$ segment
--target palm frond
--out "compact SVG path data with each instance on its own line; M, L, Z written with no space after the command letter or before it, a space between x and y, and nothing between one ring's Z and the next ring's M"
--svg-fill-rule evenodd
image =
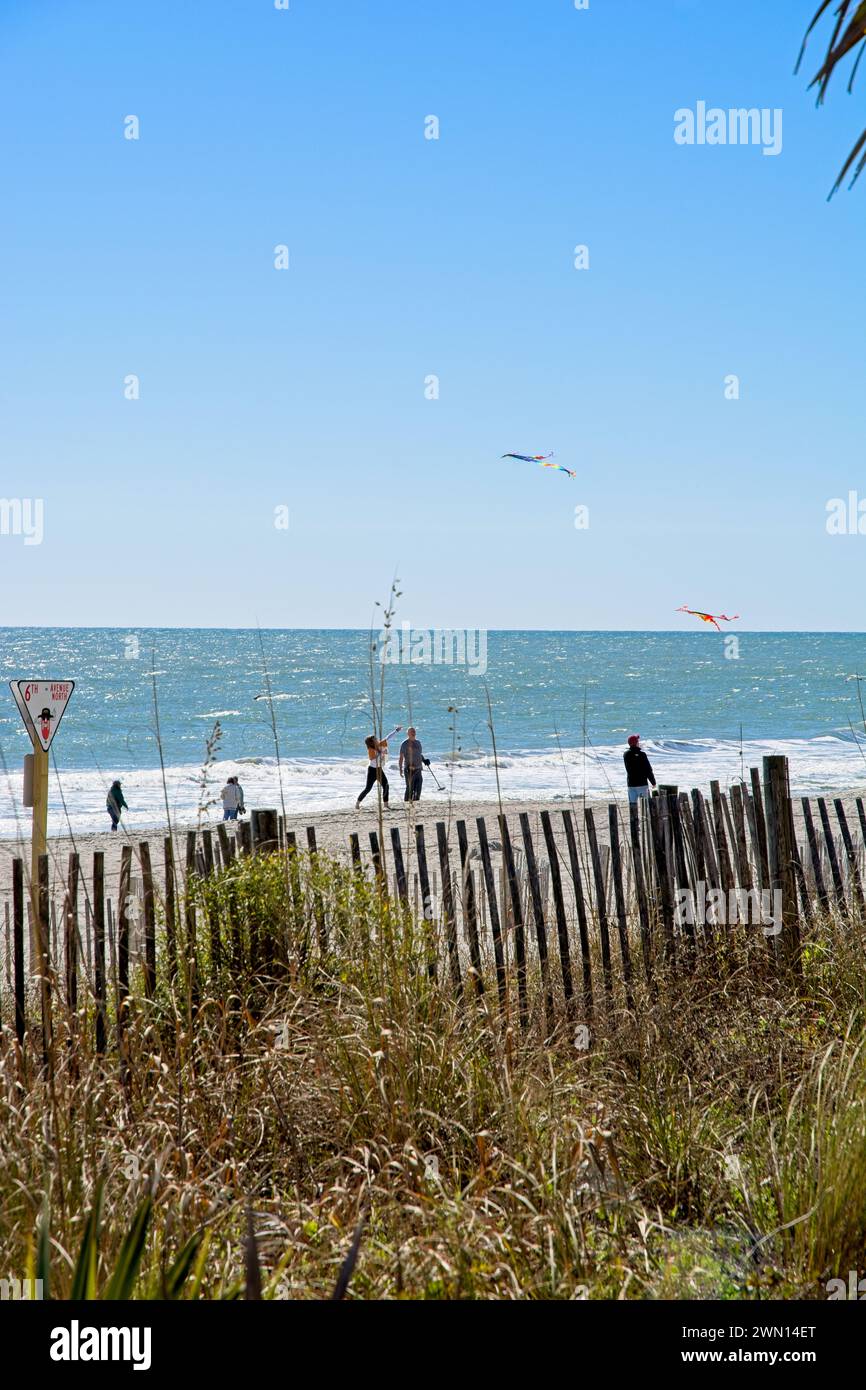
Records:
M841 186L850 167L866 144L866 130L864 130L850 154L838 176L831 192L828 196L828 201ZM848 189L853 188L866 163L866 154L864 154L857 166Z
M866 0L860 0L850 18L849 13L856 0L840 0L835 15L835 23L823 62L809 85L810 89L818 85L817 105L823 104L830 81L840 62L860 45L864 45L857 54L846 89L851 93L866 43ZM829 194L830 199L841 186L848 172L866 143L866 130L864 130L845 162ZM806 30L794 72L799 71L809 37L834 0L823 0ZM849 187L853 187L866 164L866 155L857 165Z
M822 0L821 5L811 21L804 36L801 47L794 70L795 75L798 73L804 57L809 36L815 28L823 15L833 2L833 0ZM847 4L849 0L843 0L843 3Z

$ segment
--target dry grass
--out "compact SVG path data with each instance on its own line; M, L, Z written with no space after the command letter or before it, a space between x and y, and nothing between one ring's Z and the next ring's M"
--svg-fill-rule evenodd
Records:
M138 1297L236 1297L250 1291L250 1263L260 1270L263 1297L329 1298L360 1219L367 1217L349 1298L518 1298L822 1296L824 1280L857 1267L866 1234L866 1078L862 923L842 931L825 922L806 946L801 984L777 979L766 951L741 944L678 978L660 976L653 999L637 985L633 1013L619 1001L594 1023L591 1051L577 1051L569 1028L550 1041L541 1036L539 981L529 980L533 1010L528 1030L496 1016L495 986L479 1001L454 999L427 927L338 865L299 858L294 879L278 856L240 861L201 889L197 1002L186 967L173 989L161 964L158 997L135 1004L127 1024L128 1085L114 1055L94 1057L91 1003L73 1020L56 1013L54 1077L40 1073L41 1042L30 1038L23 1059L6 1027L0 1046L0 1276L49 1278L52 1297L120 1290ZM204 908L219 926L222 965L212 969ZM313 906L318 896L328 919L329 947L321 951ZM66 1046L73 1021L81 1040Z

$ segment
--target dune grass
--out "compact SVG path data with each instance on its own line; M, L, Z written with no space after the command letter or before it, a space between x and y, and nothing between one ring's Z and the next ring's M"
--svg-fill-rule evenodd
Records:
M54 1075L40 1071L41 1043L30 1038L22 1056L7 1025L0 1044L0 1277L43 1277L51 1297L235 1298L324 1298L330 1298L359 1225L364 1225L346 1296L357 1298L559 1298L825 1297L825 1281L862 1266L866 1220L866 1094L864 924L821 923L806 943L802 981L777 976L765 948L743 941L703 959L689 975L658 975L653 996L636 983L633 1012L620 999L593 1021L589 1050L574 1047L573 1027L545 1040L539 981L530 977L530 1026L498 1016L493 981L479 1000L468 982L461 1001L449 986L433 929L359 876L326 858L243 858L199 886L198 956L194 977L187 952L175 982L161 959L157 995L148 1003L136 991L125 1029L127 1067L94 1055L91 1003L72 1021L56 1008Z

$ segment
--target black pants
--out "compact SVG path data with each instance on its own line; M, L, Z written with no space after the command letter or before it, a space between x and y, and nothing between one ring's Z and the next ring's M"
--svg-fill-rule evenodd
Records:
M378 777L382 787L383 802L387 806L389 798L389 785L387 777L383 770L370 766L367 772L367 782L364 790L357 799L359 804L367 795L374 785Z
M422 792L423 776L423 769L412 770L407 768L405 774L406 788L404 799L406 801L416 801L420 800Z

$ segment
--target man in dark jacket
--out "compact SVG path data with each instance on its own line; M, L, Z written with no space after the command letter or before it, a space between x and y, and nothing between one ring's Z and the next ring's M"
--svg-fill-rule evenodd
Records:
M123 809L128 809L119 780L114 780L107 796L106 807L111 820L111 831L116 832Z
M429 766L429 760L423 756L423 750L414 727L407 729L407 738L401 746L399 753L399 773L405 777L406 787L404 801L417 801L421 799L423 779L423 766Z
M647 756L640 747L640 735L633 734L628 739L628 747L623 756L627 779L629 803L636 803L641 797L650 795L648 783L655 787L656 782L651 765Z

